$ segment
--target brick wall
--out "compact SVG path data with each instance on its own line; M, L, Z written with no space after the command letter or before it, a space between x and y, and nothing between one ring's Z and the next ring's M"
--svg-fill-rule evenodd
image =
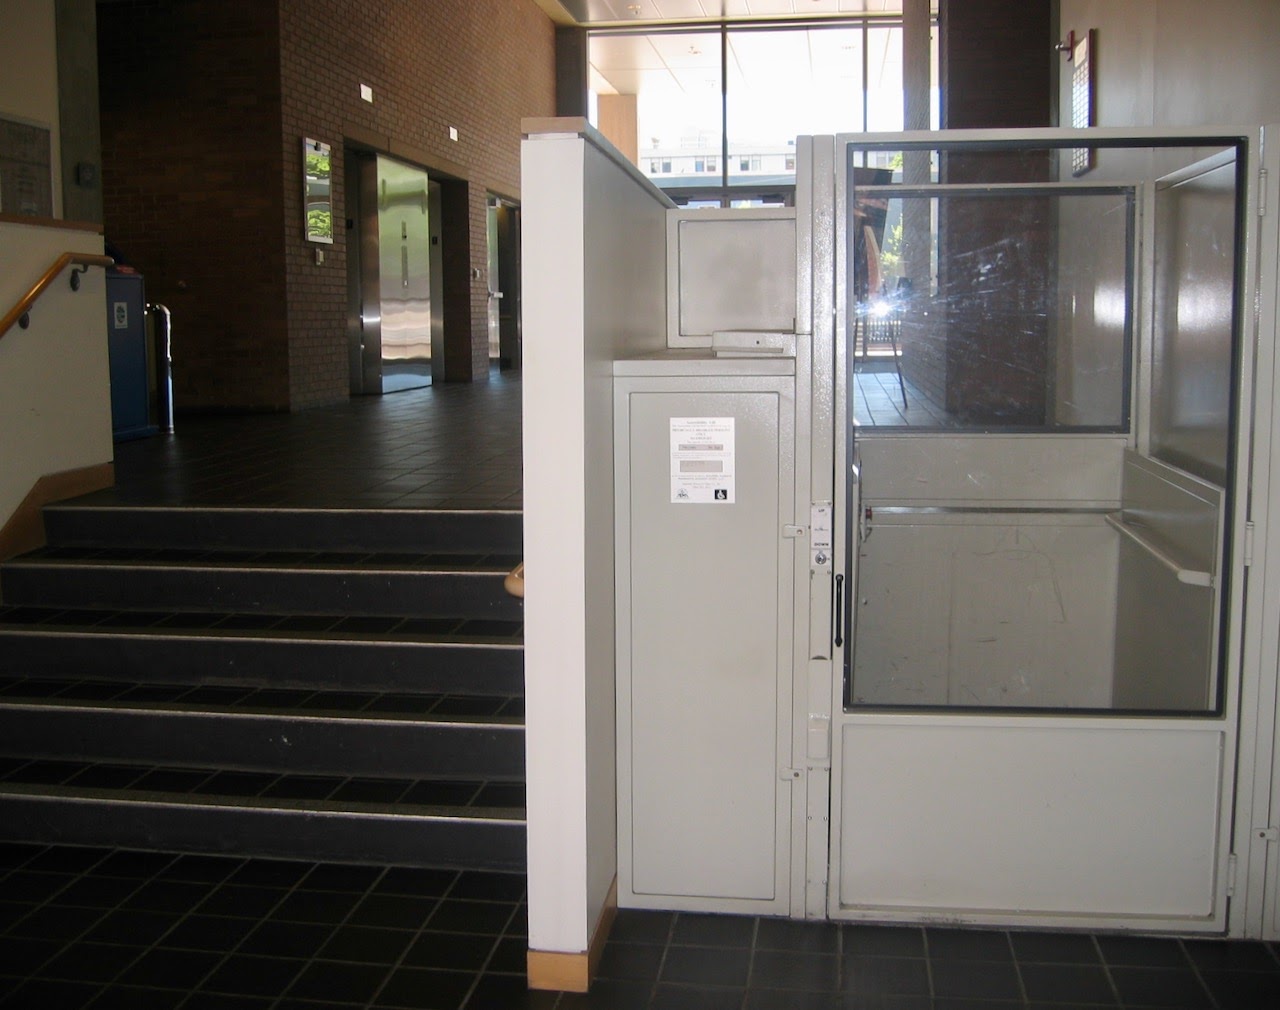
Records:
M1039 127L1054 125L1051 118L1056 99L1052 68L1063 57L1053 52L1054 29L1051 0L941 0L939 8L941 100L941 124L944 129Z
M104 224L106 235L145 276L147 298L172 308L175 403L181 408L281 409L289 407L284 250L275 238L283 229L284 207L278 185L265 184L282 173L279 138L278 20L272 4L137 0L99 6L98 21L103 167Z
M1039 425L1044 423L1048 325L1027 326L1026 319L1039 317L1030 302L1040 295L1040 285L1025 282L1043 277L1048 267L1049 242L1043 201L1029 200L1004 203L998 216L980 201L950 200L941 209L940 231L946 244L937 269L944 311L933 313L930 324L904 328L903 371L910 380L968 423ZM1053 16L1051 0L941 0L939 8L941 123L948 130L1052 126L1055 104L1054 65L1062 58L1052 50ZM997 155L948 155L941 167L944 181L955 183L993 179L1009 182L1040 181L1046 178L1046 159L1029 156L1024 162ZM972 263L982 260L995 272L974 276ZM940 320L945 321L941 338L932 327Z
M107 232L147 275L148 295L174 309L175 400L179 408L295 409L346 399L348 387L344 141L352 140L448 176L466 193L465 250L453 250L456 265L480 268L478 280L457 269L447 285L455 299L446 332L449 379L487 378L486 193L519 197L519 119L554 114L554 27L532 0L280 0L242 4L215 0L133 0L99 7L100 58L103 76L104 186ZM302 232L302 137L328 142L333 149L334 240L320 266ZM375 91L372 105L359 98L362 82ZM459 141L449 140L448 126L459 129Z
M387 138L384 152L465 180L468 212L459 229L469 233L468 266L481 269L466 291L460 289L465 271L454 270L446 284L455 300L446 319L446 377L452 381L488 378L486 193L519 196L520 118L554 112L554 29L532 0L435 0L409 3L404 0L280 0L285 218L284 242L288 275L291 402L295 407L341 399L347 395L345 229L338 227L325 264L319 267L301 233L300 142L304 135L332 143L334 151L335 222L345 222L343 137ZM361 83L373 88L373 104L360 99ZM459 140L449 139L448 127L457 127Z

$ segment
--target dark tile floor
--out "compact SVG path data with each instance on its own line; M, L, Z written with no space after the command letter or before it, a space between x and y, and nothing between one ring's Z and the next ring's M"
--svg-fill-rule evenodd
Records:
M98 849L0 844L0 1008L7 1010L179 1010L349 1010L372 1007L519 1010L983 1010L1145 1007L1270 1010L1280 1006L1280 951L1271 944L1122 936L878 926L630 910L619 913L591 994L527 992L523 970L527 939L524 879L521 875L167 854Z
M116 488L94 494L91 500L126 504L378 508L521 508L521 403L519 374L493 371L488 383L446 384L374 397L355 398L339 405L271 415L178 417L175 436L160 435L116 445Z

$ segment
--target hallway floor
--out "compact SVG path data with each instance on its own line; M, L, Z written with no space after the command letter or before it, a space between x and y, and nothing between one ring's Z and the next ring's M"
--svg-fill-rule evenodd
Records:
M590 994L529 993L525 988L526 912L523 875L0 843L0 1009L5 1010L209 1010L348 1010L373 1007L484 1010L986 1010L1145 1007L1266 1010L1280 1006L1280 945L1249 942L793 922L766 918L621 911ZM137 504L362 508L520 509L520 388L518 378L496 376L491 384L420 389L291 415L180 419L177 434L117 446L117 488L91 496L95 501Z
M489 383L447 384L352 400L345 403L287 414L178 417L175 434L119 443L116 447L116 486L89 497L94 502L161 505L426 509L521 508L521 408L519 375L494 372Z
M7 1010L355 1010L359 1008L506 1010L980 1010L1167 1007L1230 1010L1271 1010L1280 1004L1280 952L1274 944L814 923L752 917L621 911L590 995L528 992L523 974L527 934L523 875L152 853L118 850L0 844L0 1008Z

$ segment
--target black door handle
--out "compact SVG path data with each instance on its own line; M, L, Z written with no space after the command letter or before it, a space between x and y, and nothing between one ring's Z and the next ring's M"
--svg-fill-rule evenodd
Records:
M843 588L844 574L836 574L835 579L835 634L834 643L836 647L841 647L843 643Z

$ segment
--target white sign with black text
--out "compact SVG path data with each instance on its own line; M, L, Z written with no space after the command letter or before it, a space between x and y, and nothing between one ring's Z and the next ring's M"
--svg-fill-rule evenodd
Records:
M735 500L735 419L731 417L671 417L670 422L671 502L681 504L732 504Z

